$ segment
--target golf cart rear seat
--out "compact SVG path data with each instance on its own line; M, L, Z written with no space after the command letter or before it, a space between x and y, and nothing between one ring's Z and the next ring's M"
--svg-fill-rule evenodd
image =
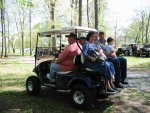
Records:
M95 74L99 75L100 74L104 74L99 72L98 72L90 68L87 68L85 65L86 59L85 61L85 56L82 54L75 56L74 61L75 66L76 65L78 69L77 70L86 72L88 74L94 75L92 74L96 75Z

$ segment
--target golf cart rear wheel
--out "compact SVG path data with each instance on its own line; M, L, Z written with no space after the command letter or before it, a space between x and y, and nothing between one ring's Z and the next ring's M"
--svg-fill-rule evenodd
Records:
M28 94L29 94L33 96L37 96L40 91L41 87L40 81L39 81L38 77L34 76L31 76L27 78L26 83L26 87Z
M71 101L74 106L78 108L83 109L92 107L94 99L94 95L92 91L93 90L88 89L85 85L81 84L77 84L79 85L74 85L71 89Z

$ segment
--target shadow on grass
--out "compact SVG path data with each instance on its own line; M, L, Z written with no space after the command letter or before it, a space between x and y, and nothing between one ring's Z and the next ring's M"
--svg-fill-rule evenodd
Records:
M100 99L95 102L95 107L89 110L80 110L73 107L72 106L70 102L69 95L69 93L67 92L57 91L53 89L44 87L41 91L41 92L37 97L33 97L29 95L28 95L26 91L8 91L0 92L0 112L3 113L15 112L20 113L33 113L31 112L38 113L48 113L46 112L53 113L95 113L104 112L106 109L114 104L109 98L105 99Z

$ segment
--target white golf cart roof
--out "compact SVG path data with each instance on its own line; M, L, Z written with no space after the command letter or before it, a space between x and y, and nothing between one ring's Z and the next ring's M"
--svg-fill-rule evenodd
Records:
M97 32L97 30L92 28L83 27L79 26L75 26L75 27L66 28L58 29L53 29L49 31L43 32L41 32L37 33L41 36L48 36L56 34L63 34L76 33L76 32L79 33L85 33L90 31Z

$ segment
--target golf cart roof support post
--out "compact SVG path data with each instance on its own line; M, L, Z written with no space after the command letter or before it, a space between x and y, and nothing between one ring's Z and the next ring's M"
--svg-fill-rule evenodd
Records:
M36 44L35 55L35 68L36 66L37 53L38 43L38 38L40 35L40 33L38 33L37 36Z
M62 38L60 33L60 53L61 51L62 46L61 48L62 45L61 44L61 38Z
M82 53L83 53L83 51L79 44L79 41L77 39L76 42L78 46ZM75 29L75 33L77 36L77 29Z

